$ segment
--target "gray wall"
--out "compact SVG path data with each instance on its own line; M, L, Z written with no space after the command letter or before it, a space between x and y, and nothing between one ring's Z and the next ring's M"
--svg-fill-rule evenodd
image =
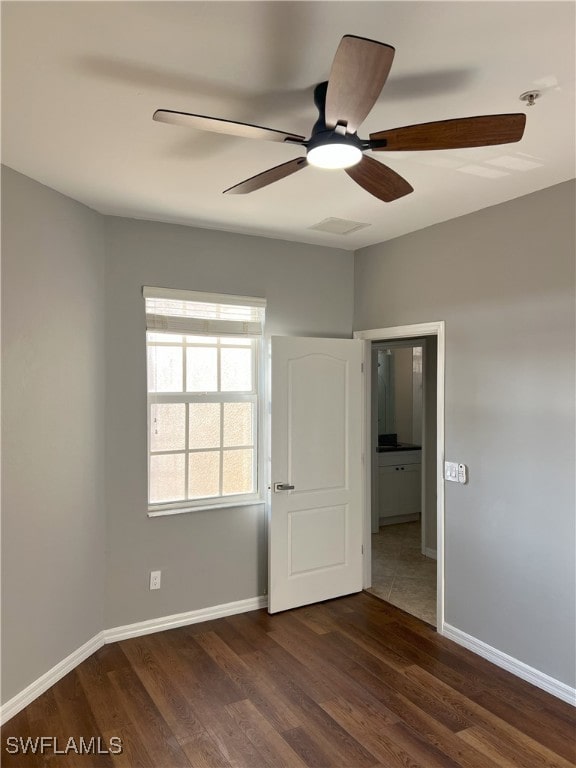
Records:
M2 701L6 701L100 631L103 623L103 587L105 546L104 483L104 261L101 217L83 206L7 168L2 168L2 660Z
M145 285L266 297L267 301L266 327L269 334L348 336L352 335L353 259L351 252L221 232L116 218L105 219L108 260L107 283L108 348L107 397L108 546L106 627L110 627L262 595L266 589L267 560L264 507L260 505L150 519L146 517L146 421L144 305L140 289ZM162 590L149 592L148 571L162 569Z
M467 486L446 483L446 622L569 685L575 685L575 611L574 386L575 320L574 316L575 184L569 182L360 251L355 256L355 330L439 320L446 320L446 459L468 463L470 480Z

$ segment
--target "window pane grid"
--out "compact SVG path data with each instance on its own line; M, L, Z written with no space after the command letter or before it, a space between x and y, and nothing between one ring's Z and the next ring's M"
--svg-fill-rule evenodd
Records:
M255 423L257 405L254 397L250 404L250 414L251 442L234 445L224 445L225 440L224 423L225 425L224 408L227 401L219 403L219 446L190 448L190 403L185 403L185 444L182 450L150 450L151 482L153 473L152 469L154 465L158 466L155 457L165 457L165 462L169 462L169 457L173 457L172 466L181 470L183 477L181 481L173 481L172 487L183 488L184 495L180 494L178 498L171 499L165 498L159 499L150 498L150 504L169 504L180 500L193 501L203 498L256 493L257 489L256 456L256 434ZM199 496L191 492L190 457L194 455L208 457L209 453L218 457L218 475L217 492L208 496ZM226 463L228 467L228 475L236 473L236 484L244 487L230 491L226 489ZM246 473L247 456L250 456L249 483ZM157 419L150 417L151 429L153 429ZM231 459L235 453L239 460L231 463ZM182 457L183 463L176 461L178 456ZM163 488L169 483L165 480ZM240 479L237 478L240 471Z
M186 415L185 422L185 442L186 454L184 462L185 478L185 484L186 494L188 497L189 481L189 459L188 459L190 446L189 445L189 410L190 412L189 404L185 404L185 411ZM184 348L183 350L184 360L186 357L186 353ZM184 366L184 378L186 375L186 370Z
M148 335L148 346L152 368L158 378L155 349L173 349L180 361L171 377L160 378L160 391L154 391L158 384L154 377L150 380L149 405L150 432L149 439L149 507L180 507L187 502L196 505L214 500L256 499L258 495L257 446L257 343L255 339L227 339L223 337L190 337L166 334L167 341L159 341L160 334ZM184 412L179 416L177 435L172 434L177 406L184 407ZM194 387L211 385L217 388L206 391L194 391ZM180 380L180 390L167 391L167 384L175 385ZM226 381L224 377L222 352L226 350ZM210 360L206 356L211 348L215 354ZM212 410L204 411L204 406L213 406ZM203 350L197 356L193 350ZM201 368L191 369L194 364Z
M219 492L222 497L223 494L224 472L223 468L224 462L223 451L220 449L219 464ZM220 428L220 446L222 447L224 443L224 403L220 403L220 420L219 424ZM218 385L220 390L221 378L220 355L218 353Z
M170 350L181 351L181 369L166 381L176 383L175 375L180 381L180 389L172 389L160 379L160 392L168 393L193 392L212 393L225 391L232 393L255 393L257 389L256 346L256 339L246 339L247 344L239 344L234 340L227 344L225 337L219 337L212 343L189 343L186 338L179 335L166 334L172 339L166 342L156 342L157 334L147 333L147 344L151 369L155 374L152 381L149 375L149 394L158 394L158 368L164 354L168 354ZM198 351L197 357L205 363L204 371L201 367L197 373L203 385L198 387L194 383L192 373L193 369L189 371L191 358L188 352L192 353ZM211 377L210 370L210 350L214 350L216 389L208 386ZM225 352L227 363L226 370L229 379L231 373L236 385L227 381L223 389L222 357ZM251 379L248 387L247 377Z
M184 455L192 453L225 452L230 452L242 450L252 450L255 446L252 444L248 444L244 445L240 445L231 447L219 448L200 448L196 449L156 451L151 452L150 456L165 455Z

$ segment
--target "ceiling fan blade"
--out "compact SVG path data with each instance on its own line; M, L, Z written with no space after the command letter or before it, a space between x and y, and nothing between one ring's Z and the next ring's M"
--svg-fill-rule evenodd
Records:
M371 142L385 142L385 146L372 146L373 151L392 151L397 150L406 151L448 149L485 146L517 142L522 138L527 116L523 113L506 114L481 116L424 123L370 134Z
M288 176L306 167L308 164L306 157L300 157L269 169L225 190L222 194L244 194L252 192Z
M412 186L402 177L390 168L372 158L364 156L359 164L346 169L346 173L358 184L374 196L385 202L391 202L414 191Z
M342 38L334 58L329 78L326 98L325 119L328 128L334 128L339 121L347 123L347 133L354 133L367 116L378 98L390 71L395 51L393 47L379 42L351 35L347 35Z
M157 121L219 133L227 134L244 138L260 139L281 142L289 140L293 142L304 141L304 137L294 134L255 125L206 116L168 110L159 109L153 114L153 119Z

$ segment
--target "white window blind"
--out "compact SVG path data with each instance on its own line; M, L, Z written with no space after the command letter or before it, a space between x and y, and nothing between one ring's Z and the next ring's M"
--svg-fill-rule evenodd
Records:
M213 336L227 335L234 336L261 336L263 332L264 315L266 303L263 298L232 296L225 294L211 294L170 289L143 287L143 293L146 303L146 325L148 331Z

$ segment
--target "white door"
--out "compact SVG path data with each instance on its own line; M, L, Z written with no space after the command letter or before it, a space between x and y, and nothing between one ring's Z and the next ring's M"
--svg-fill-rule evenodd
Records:
M269 612L272 613L360 591L362 587L363 508L362 503L362 376L363 342L358 340L281 337L273 337L271 355L271 496L269 526Z

